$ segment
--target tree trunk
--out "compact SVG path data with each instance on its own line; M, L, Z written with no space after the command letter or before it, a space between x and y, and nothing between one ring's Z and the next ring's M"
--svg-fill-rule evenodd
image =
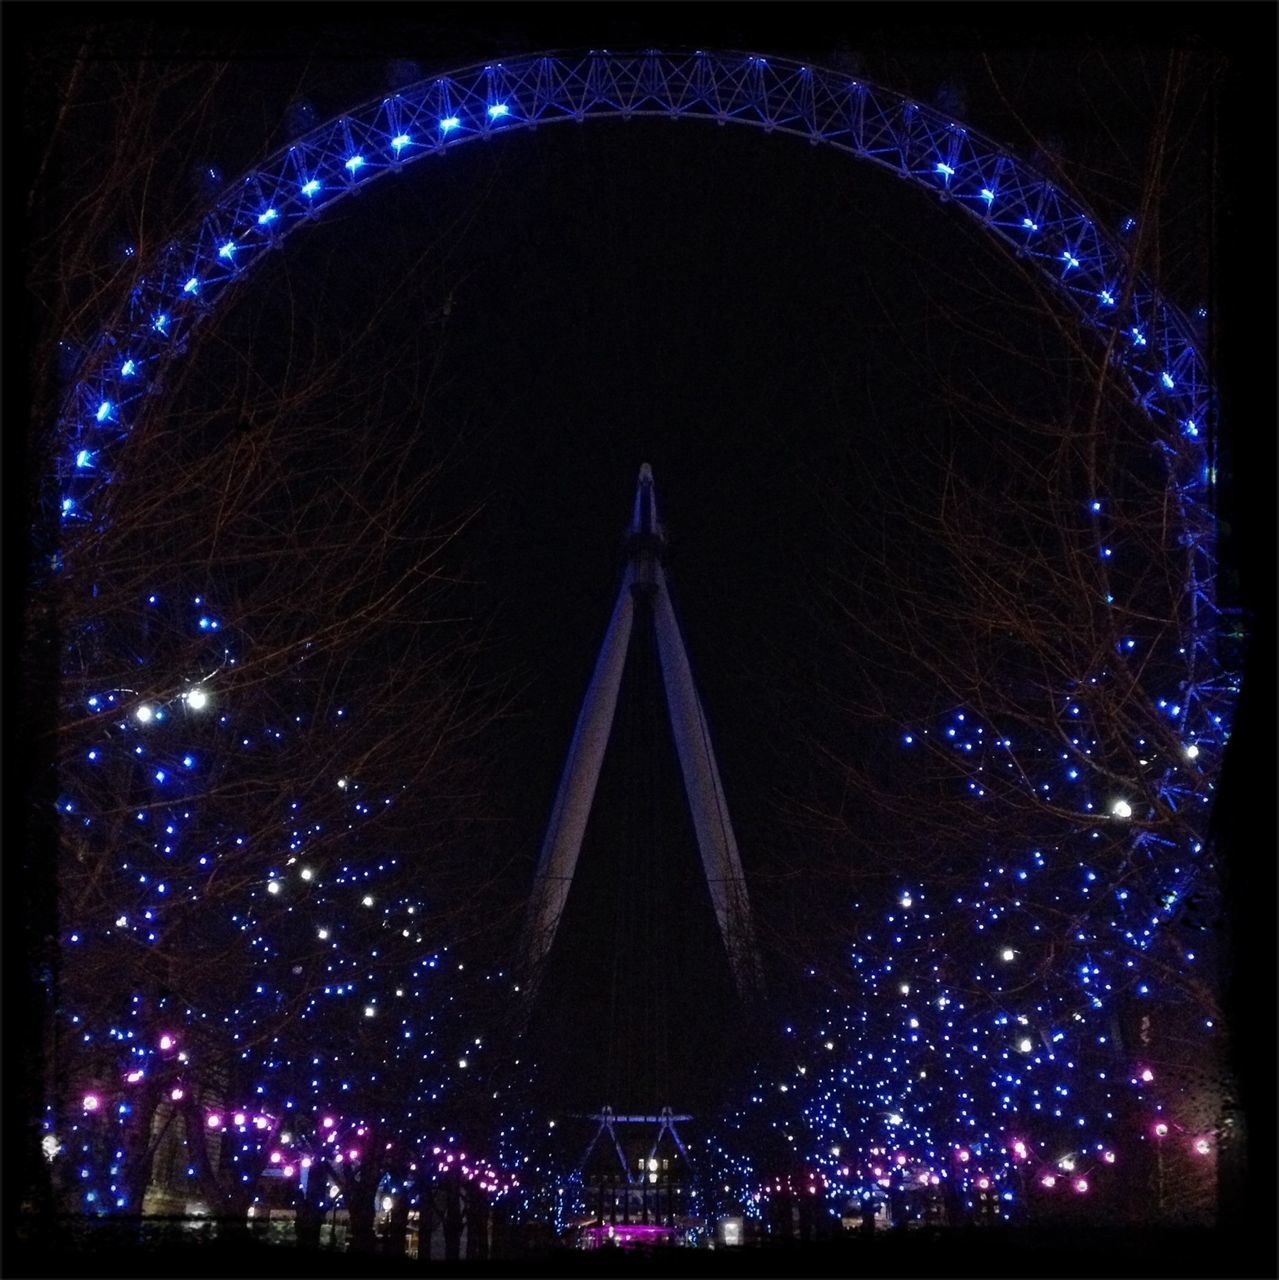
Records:
M445 1177L445 1202L443 1226L445 1261L456 1261L460 1260L460 1249L463 1224L460 1190L461 1177L460 1170L453 1169Z
M375 1200L376 1186L366 1186L362 1177L351 1181L346 1199L350 1234L348 1249L363 1253L374 1253L378 1247L375 1226L376 1204Z

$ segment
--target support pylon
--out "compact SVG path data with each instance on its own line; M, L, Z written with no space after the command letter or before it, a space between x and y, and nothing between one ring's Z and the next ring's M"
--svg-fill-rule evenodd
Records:
M737 989L744 1000L759 992L761 972L741 862L707 724L671 601L663 566L667 542L658 516L651 468L646 462L640 470L627 542L627 564L605 637L581 708L541 852L529 906L521 950L524 1005L527 1009L536 995L568 897L613 722L635 614L636 596L650 600L663 685L685 789L712 903Z

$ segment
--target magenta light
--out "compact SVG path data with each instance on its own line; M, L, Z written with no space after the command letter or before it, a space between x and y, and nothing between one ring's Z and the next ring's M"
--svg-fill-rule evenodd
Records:
M979 1188L984 1190L989 1188L990 1184L990 1179L983 1177L979 1179L977 1184Z
M1053 1174L1045 1174L1041 1179L1041 1185L1049 1189L1055 1187L1057 1179Z
M1195 1141L1193 1145L1196 1152L1201 1155L1209 1154L1211 1147L1209 1140L1206 1138L1200 1138Z
M282 1160L282 1154L278 1151L273 1151L270 1155L269 1159L272 1164L279 1164Z
M960 1149L957 1153L958 1158L961 1162L966 1163L970 1160L970 1154L968 1150L964 1149Z
M1086 1193L1089 1188L1089 1184L1086 1178L1080 1178L1075 1181L1074 1186L1075 1191L1080 1194Z
M1140 1071L1139 1076L1142 1081L1148 1083L1153 1081L1154 1077L1153 1071L1148 1066Z
M333 1127L335 1122L332 1117L324 1117L322 1121L322 1127L327 1129Z
M1115 1152L1107 1150L1103 1154L1103 1161L1108 1164L1114 1164L1116 1159Z
M167 1051L173 1048L175 1043L175 1038L167 1032L161 1035L159 1042L159 1048L163 1051Z
M184 1090L180 1087L174 1087L171 1091L170 1096L173 1101L180 1101L184 1096Z
M243 1113L234 1113L233 1122L237 1127L243 1127L246 1123L246 1115Z
M1168 1124L1159 1121L1154 1127L1153 1131L1156 1136L1162 1138L1168 1134Z
M84 1095L82 1102L83 1109L87 1112L92 1112L98 1110L100 1106L100 1098L94 1092Z
M142 1070L136 1069L127 1074L125 1078L128 1083L136 1083L142 1079L144 1074Z
M210 1114L207 1118L207 1124L209 1128L214 1129L218 1128L221 1124L221 1117L215 1114Z

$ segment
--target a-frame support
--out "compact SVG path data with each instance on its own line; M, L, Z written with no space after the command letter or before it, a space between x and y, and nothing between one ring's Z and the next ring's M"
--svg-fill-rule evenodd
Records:
M542 848L527 917L522 951L525 1004L535 995L567 900L611 730L635 613L635 596L642 595L651 600L660 668L685 789L713 906L738 991L745 999L758 991L761 975L740 859L704 713L695 686L663 570L665 539L658 517L651 468L645 463L640 471L627 545L628 561L609 625L579 716Z

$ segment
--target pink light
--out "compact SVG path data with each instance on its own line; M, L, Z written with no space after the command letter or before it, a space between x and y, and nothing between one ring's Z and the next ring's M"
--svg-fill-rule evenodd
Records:
M1025 1143L1019 1140L1013 1143L1012 1149L1015 1156L1019 1159L1027 1159L1028 1153Z
M981 1177L977 1183L978 1187L983 1190L989 1189L990 1185L990 1180L985 1177Z
M895 1158L897 1165L902 1166L906 1164L907 1160L907 1156L902 1153L898 1153Z
M159 1048L163 1051L171 1050L175 1044L175 1038L171 1035L167 1033L161 1035L159 1042Z
M1057 1180L1055 1176L1051 1174L1045 1174L1041 1179L1041 1185L1049 1189L1055 1187Z
M1114 1165L1116 1157L1114 1152L1108 1150L1103 1153L1103 1159L1105 1163Z
M940 1182L940 1177L936 1174L931 1174L929 1180L931 1186L938 1186Z
M143 1079L144 1074L142 1070L136 1069L127 1074L125 1078L128 1083L136 1083Z
M312 1165L312 1161L310 1157L303 1157L301 1161L301 1167L304 1169L309 1169Z
M294 1173L294 1169L292 1165L286 1165L283 1170L283 1176L287 1178L293 1177Z
M180 1101L184 1096L184 1090L180 1087L174 1087L171 1091L170 1096L173 1101Z
M358 1160L359 1156L359 1152L355 1149L348 1150L348 1158L353 1161Z
M1144 1082L1149 1083L1153 1081L1154 1077L1154 1072L1148 1067L1144 1067L1139 1074L1139 1078Z
M263 1116L256 1116L253 1121L254 1126L260 1130L268 1128L269 1123L268 1118Z
M1073 1182L1074 1189L1077 1193L1082 1194L1086 1193L1089 1189L1089 1184L1086 1178L1081 1177Z
M1156 1136L1162 1138L1168 1134L1168 1125L1163 1122L1159 1122L1154 1127L1153 1131Z
M956 1154L961 1163L967 1163L970 1159L970 1154L968 1150L964 1149L960 1149Z
M100 1106L100 1099L97 1094L91 1093L84 1095L82 1102L83 1109L87 1112L97 1111Z
M877 1166L873 1170L874 1174L877 1178L883 1176L883 1171L882 1167Z
M280 1151L275 1151L270 1154L270 1162L273 1164L279 1164L282 1160L282 1155Z
M332 1128L335 1122L333 1118L325 1116L322 1121L322 1127L326 1129Z
M923 1184L927 1184L929 1181L929 1174L926 1172L921 1172L919 1176L919 1181Z
M1205 1155L1209 1154L1211 1148L1211 1144L1207 1138L1198 1138L1193 1145L1195 1150L1198 1154Z
M334 1154L333 1161L335 1163L341 1163L343 1159L342 1153L339 1151Z
M243 1113L235 1113L233 1117L234 1126L241 1127L246 1124L246 1115Z
M217 1129L221 1124L221 1116L214 1114L210 1114L207 1118L207 1126L211 1129Z

